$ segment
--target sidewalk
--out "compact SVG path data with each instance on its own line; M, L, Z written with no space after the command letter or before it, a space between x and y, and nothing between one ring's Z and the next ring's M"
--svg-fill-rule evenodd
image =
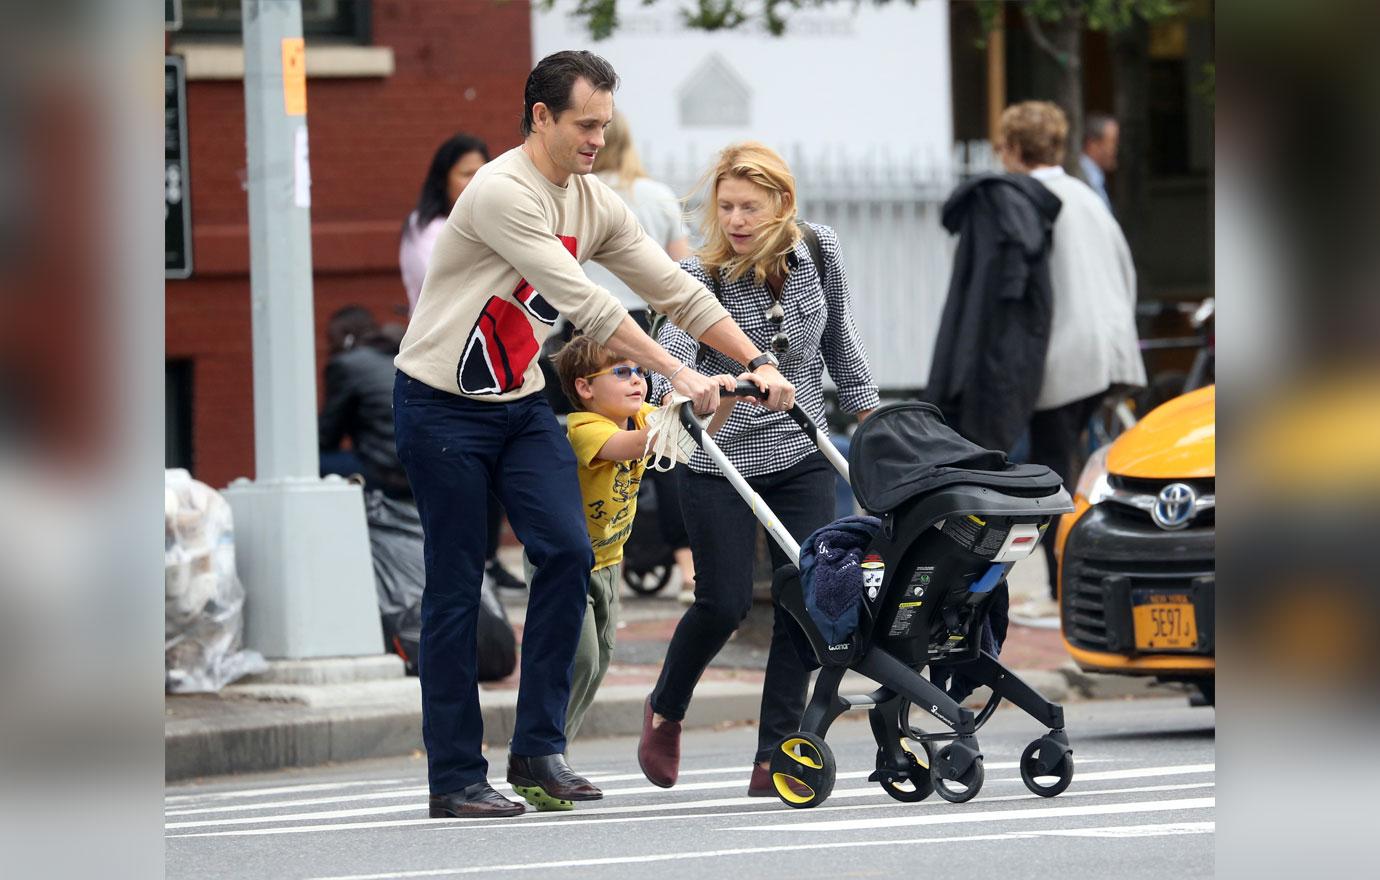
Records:
M165 704L165 778L169 781L224 774L252 772L406 754L422 749L420 688L416 679L403 676L400 660L384 656L360 662L341 662L336 676L332 664L279 664L269 676L227 687L217 695L168 695ZM614 662L584 723L582 737L634 735L640 732L643 702L658 677L661 659L685 607L676 600L678 586L674 581L656 597L640 597L625 591ZM688 728L756 722L771 626L770 604L758 602L739 633L729 642L702 678L685 723ZM1143 679L1089 675L1076 670L1065 651L1057 630L1012 625L1001 660L1049 699L1059 702L1172 693ZM502 744L512 735L518 675L480 686L487 743ZM1013 569L1012 605L1045 594L1043 558L1038 555ZM525 610L526 592L501 591L509 616L520 635ZM520 550L506 546L502 554L511 571L521 572ZM860 676L845 692L868 693L875 685ZM985 688L969 702L985 701Z

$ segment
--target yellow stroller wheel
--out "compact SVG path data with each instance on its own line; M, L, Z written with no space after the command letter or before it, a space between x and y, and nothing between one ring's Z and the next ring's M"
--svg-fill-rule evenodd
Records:
M835 783L836 763L830 748L821 737L801 731L782 738L773 750L770 766L772 782L779 798L791 808L810 808L822 803L829 797Z
M921 751L918 755L906 740L902 738L901 747L909 759L909 767L904 777L896 777L887 772L885 753L879 748L876 758L880 785L889 796L898 801L909 803L924 801L935 789L931 773L931 748L928 743L919 743Z

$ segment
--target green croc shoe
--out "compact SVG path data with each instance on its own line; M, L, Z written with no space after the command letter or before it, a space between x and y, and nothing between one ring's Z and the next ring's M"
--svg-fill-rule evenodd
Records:
M576 802L602 799L602 792L596 787L570 769L561 754L534 757L520 756L509 754L507 780L517 794L539 811L571 810Z
M539 786L514 786L512 790L539 812L554 811L568 811L574 808L574 801L553 797Z

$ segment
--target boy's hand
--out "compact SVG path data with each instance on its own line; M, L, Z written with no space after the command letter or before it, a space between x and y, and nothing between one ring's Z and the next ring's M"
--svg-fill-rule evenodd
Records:
M713 377L713 381L717 382L723 392L727 392L727 395L721 395L720 401L718 409L731 408L737 403L737 398L731 394L737 389L737 380L731 375L725 374Z

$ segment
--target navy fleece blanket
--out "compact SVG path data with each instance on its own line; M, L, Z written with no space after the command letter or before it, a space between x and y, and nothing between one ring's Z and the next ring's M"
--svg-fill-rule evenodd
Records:
M805 606L816 626L829 644L839 644L851 638L858 625L859 609L864 593L861 564L864 551L881 526L880 519L868 516L851 516L836 521L813 532L801 546L800 570Z

